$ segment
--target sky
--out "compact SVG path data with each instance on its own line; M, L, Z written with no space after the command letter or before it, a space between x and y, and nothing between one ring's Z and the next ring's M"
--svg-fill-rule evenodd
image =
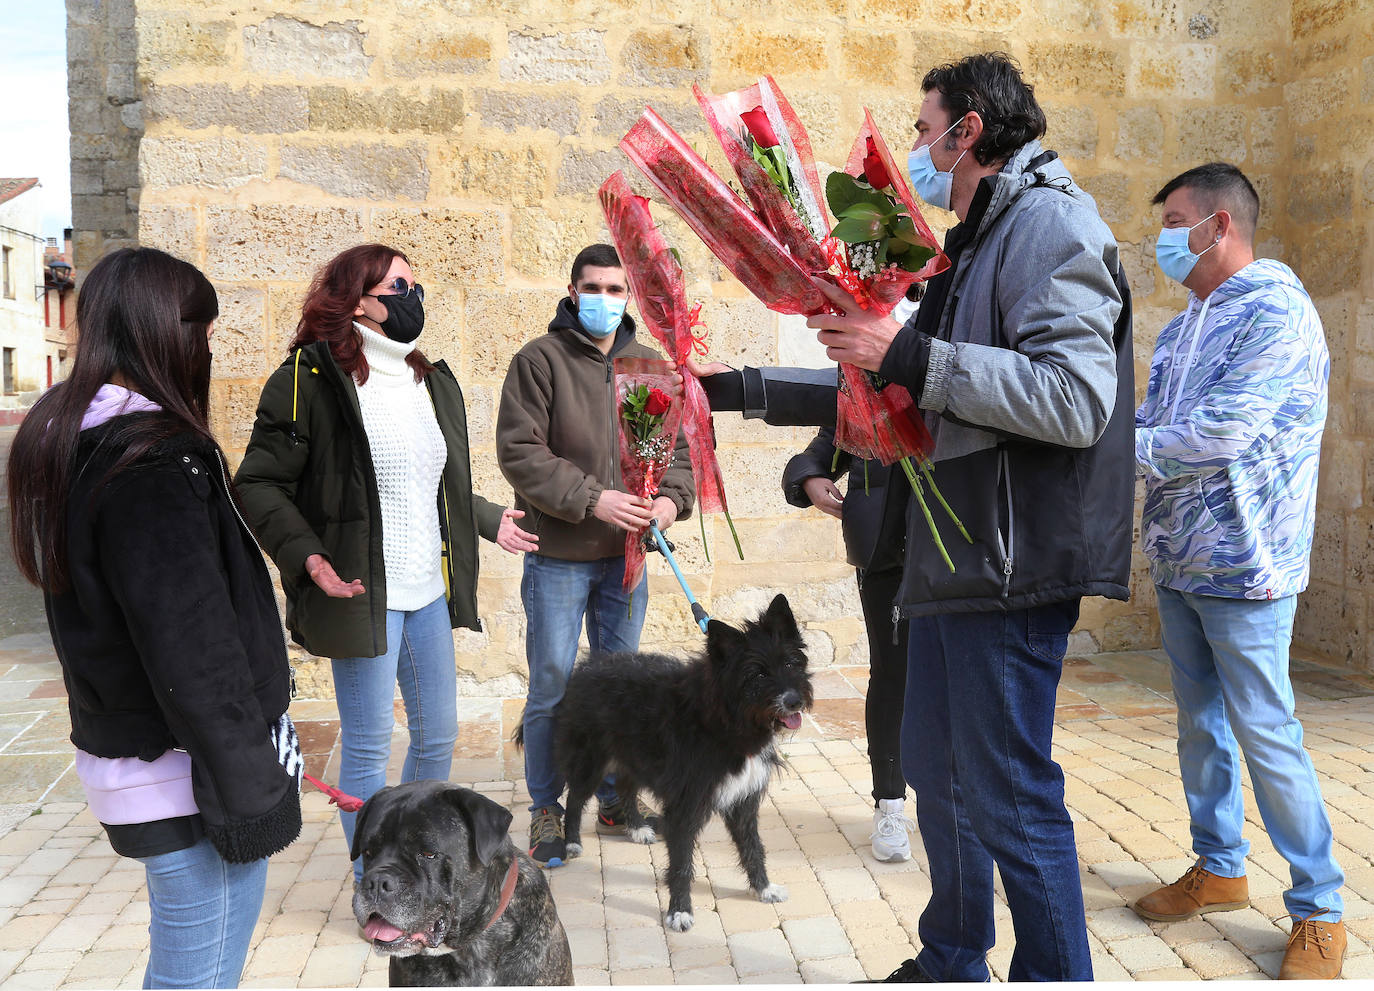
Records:
M70 177L66 63L66 5L60 0L0 0L0 177L38 177L42 186L21 195L26 199L35 197L40 214L41 236L61 238L63 228L71 225Z

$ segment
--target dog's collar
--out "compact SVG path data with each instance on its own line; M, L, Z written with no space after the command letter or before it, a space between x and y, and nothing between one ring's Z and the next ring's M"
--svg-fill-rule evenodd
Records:
M501 918L513 897L518 877L519 867L519 861L517 859L512 861L501 889L499 903L493 916L483 928L482 932L487 931Z

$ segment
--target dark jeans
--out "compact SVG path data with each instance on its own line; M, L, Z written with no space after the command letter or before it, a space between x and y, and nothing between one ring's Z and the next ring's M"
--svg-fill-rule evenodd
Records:
M902 577L902 569L899 563L895 568L881 568L874 570L857 569L860 598L868 637L870 671L865 703L865 723L875 800L903 798L906 790L899 757L903 697L905 689L908 646L907 622L903 621L894 626L892 618L893 606Z
M1065 807L1063 773L1050 755L1056 694L1069 632L1078 618L1077 599L1023 610L914 617L910 621L909 664L902 736L902 766L916 796L918 825L930 863L932 896L917 925L922 948L917 960L925 974L939 981L988 981L986 953L994 945L994 863L1002 878L1013 921L1016 944L1009 970L1009 980L1092 980L1091 964L1072 823Z

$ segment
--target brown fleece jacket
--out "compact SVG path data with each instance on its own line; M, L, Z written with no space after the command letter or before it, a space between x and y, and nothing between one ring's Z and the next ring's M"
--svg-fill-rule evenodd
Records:
M525 345L513 358L502 390L496 429L497 454L501 470L514 489L517 507L527 513L520 525L539 535L539 554L557 559L583 561L624 554L626 532L594 517L593 510L603 489L621 487L613 360L622 357L663 358L660 353L636 341L634 320L625 316L609 355L604 356L580 329L571 299L563 298L545 335ZM657 494L670 498L678 508L678 520L688 517L695 499L686 438L679 430L673 464L664 475Z

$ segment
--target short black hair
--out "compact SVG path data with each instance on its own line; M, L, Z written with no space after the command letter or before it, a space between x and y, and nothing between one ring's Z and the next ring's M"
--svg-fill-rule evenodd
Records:
M1223 162L1211 162L1185 171L1168 182L1156 193L1151 202L1156 205L1162 204L1175 190L1186 188L1195 192L1198 205L1209 213L1223 209L1229 212L1242 233L1252 240L1257 228L1260 205L1258 194L1250 181L1236 166Z
M598 243L586 247L579 252L573 262L571 272L570 284L575 287L584 268L588 266L615 268L624 268L616 250L611 244Z
M984 130L972 150L977 161L984 166L1005 161L1018 149L1030 141L1042 137L1046 130L1046 118L1034 95L1033 87L1023 79L1018 62L1004 52L988 52L968 56L958 61L940 65L927 72L922 83L923 94L937 89L941 96L941 103L952 121L962 120L969 112L977 112L982 120Z

